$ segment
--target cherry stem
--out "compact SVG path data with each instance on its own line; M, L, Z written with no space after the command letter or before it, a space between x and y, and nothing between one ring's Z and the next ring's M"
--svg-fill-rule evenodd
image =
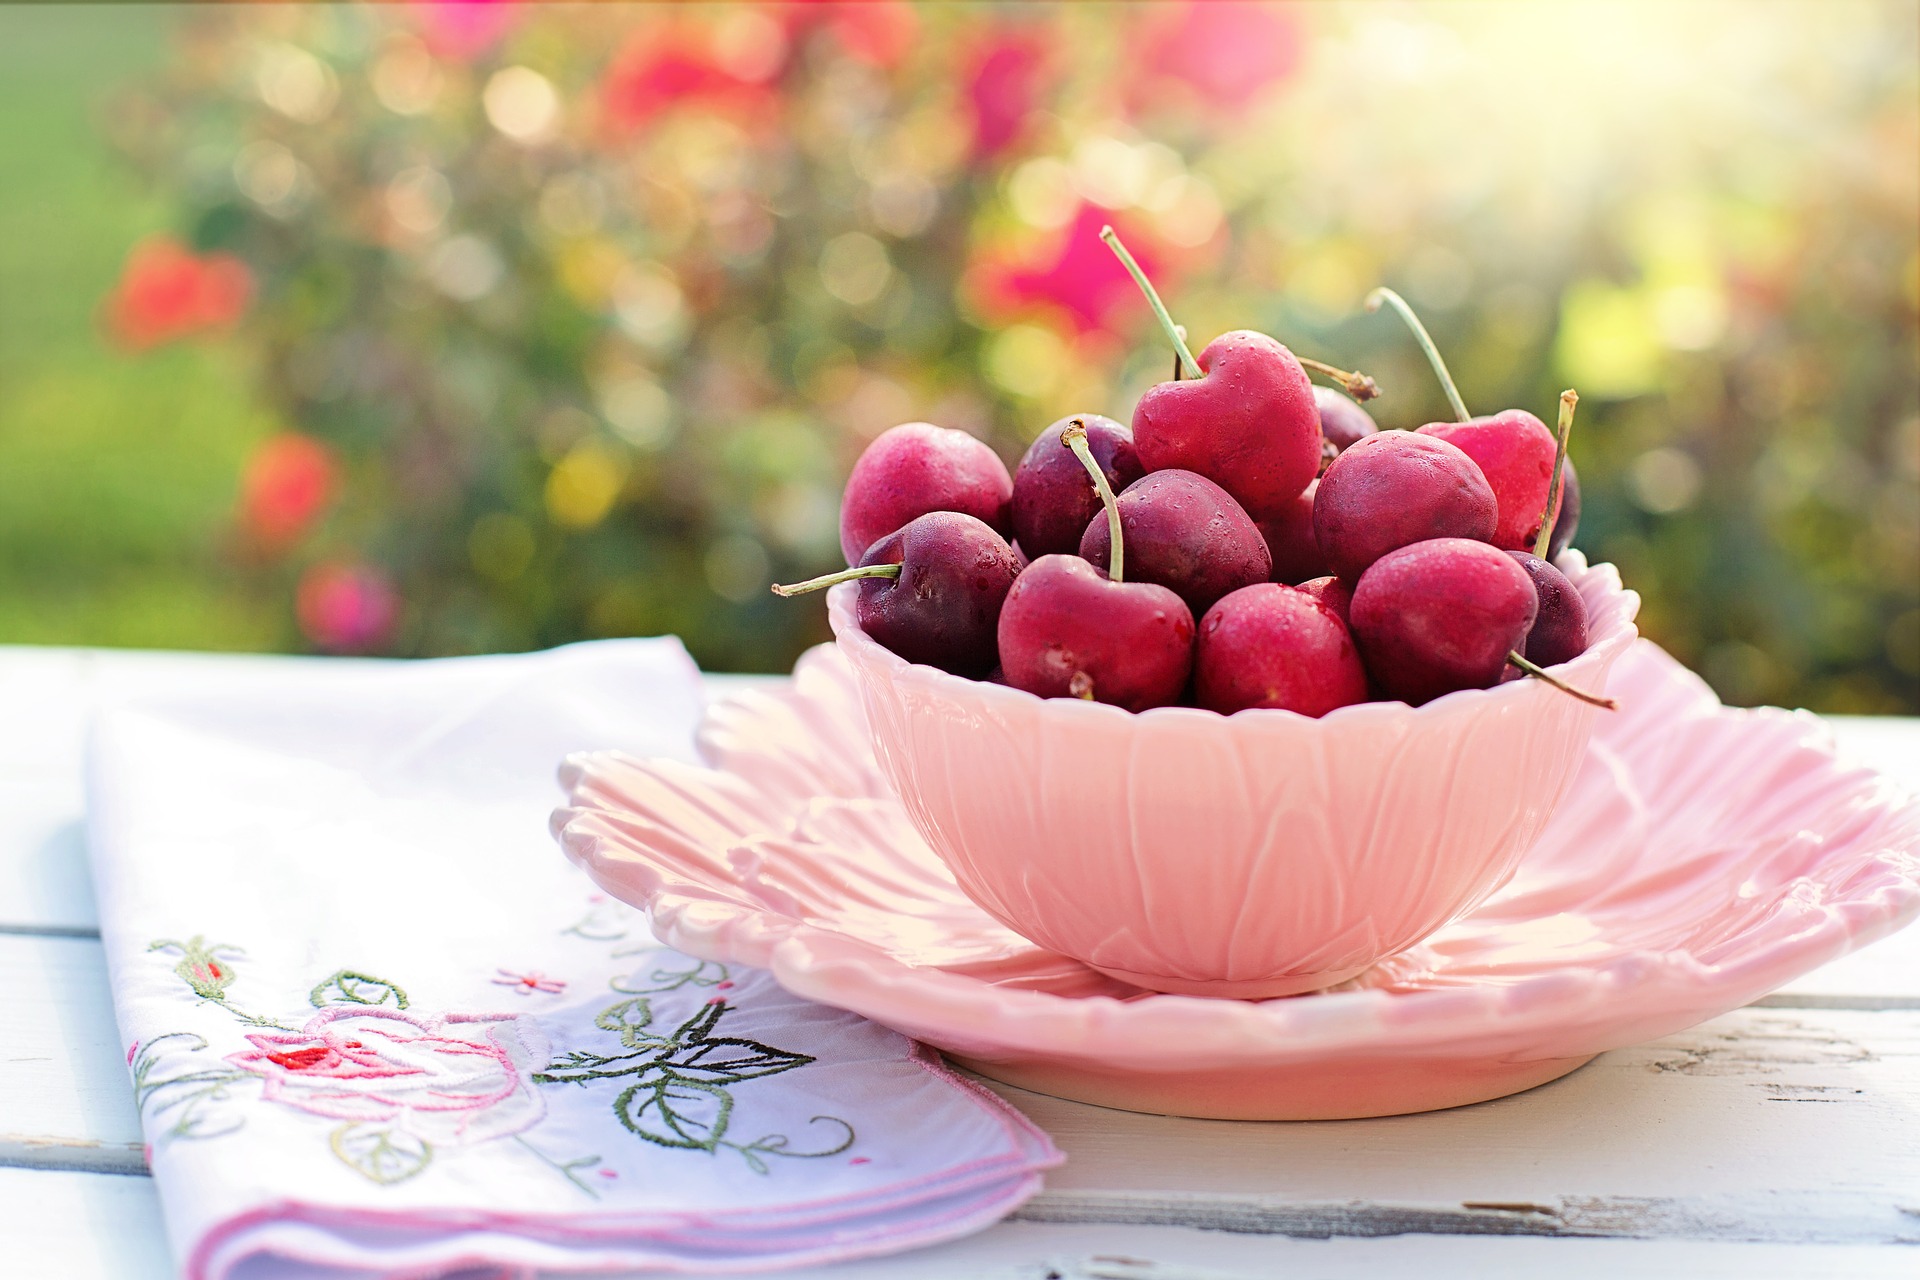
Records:
M1443 359L1425 327L1408 303L1394 291L1383 286L1372 291L1365 301L1365 309L1370 313L1377 312L1383 301L1392 305L1408 325L1433 368L1459 422L1467 422L1471 417Z
M1617 710L1619 705L1616 699L1587 693L1564 682L1524 657L1516 651L1509 651L1507 661L1530 677L1538 679L1579 700L1594 706L1609 710Z
M1153 285L1109 224L1101 229L1100 238L1114 252L1146 298L1157 319L1173 345L1180 364L1188 378L1197 379L1204 375L1188 346L1183 331L1175 324Z
M1344 391L1354 399L1362 402L1375 398L1381 394L1376 382L1370 376L1358 371L1345 371L1319 361L1295 355L1302 367L1318 372L1339 383Z
M1121 520L1116 499L1102 469L1090 451L1084 420L1074 417L1062 432L1062 442L1072 451L1089 473L1106 513L1111 543L1110 554L1109 579L1115 583L1123 582L1123 565L1124 561Z
M1172 381L1182 381L1184 370L1180 352L1176 349L1173 359ZM1187 336L1187 331L1184 325L1175 325L1175 331L1183 343Z
M1535 557L1546 559L1563 496L1564 482L1564 466L1567 455L1569 438L1578 399L1576 391L1570 388L1561 393L1556 428L1556 452L1550 477L1549 494L1533 550Z
M775 584L770 588L774 594L783 597L790 597L830 587L846 581L870 578L885 578L896 579L901 575L902 565L898 563L889 563L853 567L790 585Z

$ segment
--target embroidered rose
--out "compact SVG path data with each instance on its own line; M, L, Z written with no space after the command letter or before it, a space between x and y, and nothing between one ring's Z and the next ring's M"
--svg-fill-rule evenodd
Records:
M265 1079L264 1098L317 1115L404 1135L433 1146L463 1145L522 1132L542 1119L545 1105L531 1087L529 1076L546 1058L544 1039L526 1020L506 1015L422 1018L396 1010L340 1006L323 1009L296 1032L265 1031L247 1034L254 1048L227 1056L227 1062Z

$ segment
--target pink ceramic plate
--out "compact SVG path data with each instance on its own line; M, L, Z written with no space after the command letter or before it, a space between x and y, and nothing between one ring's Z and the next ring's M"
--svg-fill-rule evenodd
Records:
M1601 1052L1673 1032L1740 1005L1909 921L1920 909L1920 804L1871 773L1838 766L1821 722L1806 713L1725 709L1698 678L1643 641L1621 658L1607 687L1624 709L1603 717L1570 794L1511 882L1467 916L1339 989L1258 1002L1145 993L1028 942L975 907L913 829L876 766L849 667L830 645L807 654L788 689L742 695L711 709L700 739L713 770L599 753L571 758L562 771L572 802L553 819L563 847L607 892L650 911L660 940L699 957L764 967L795 994L858 1012L935 1046L984 1075L1042 1092L1135 1110L1228 1118L1301 1119L1395 1114L1477 1102L1550 1081Z

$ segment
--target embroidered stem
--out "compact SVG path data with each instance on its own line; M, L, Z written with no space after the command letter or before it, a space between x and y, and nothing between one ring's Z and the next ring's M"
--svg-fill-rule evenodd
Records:
M560 1174L595 1201L601 1199L600 1193L576 1175L574 1170L597 1167L601 1162L601 1156L584 1157L563 1163L557 1161L545 1154L519 1134L514 1134L513 1140Z

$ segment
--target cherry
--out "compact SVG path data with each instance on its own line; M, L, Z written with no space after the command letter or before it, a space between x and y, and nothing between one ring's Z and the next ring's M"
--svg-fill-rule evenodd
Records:
M1333 611L1344 624L1350 624L1350 612L1353 595L1352 585L1337 576L1323 576L1300 583L1296 589L1316 599Z
M1528 552L1511 550L1506 552L1527 573L1535 588L1538 604L1536 619L1526 638L1523 654L1529 661L1542 667L1551 667L1570 660L1585 652L1589 642L1588 618L1583 599L1563 573L1550 563Z
M1133 580L1165 586L1180 595L1196 618L1224 595L1246 585L1268 581L1271 565L1268 547L1256 525L1224 489L1201 475L1181 469L1151 472L1127 488L1115 501L1125 536L1127 567ZM1096 565L1109 558L1113 544L1108 520L1097 516L1086 527L1078 545L1079 556Z
M1512 409L1490 416L1477 417L1463 423L1431 423L1418 428L1419 433L1445 440L1462 450L1479 465L1498 501L1498 519L1492 542L1502 549L1532 548L1545 506L1555 450L1554 435L1537 416L1523 410Z
M985 443L963 431L941 428L925 423L910 423L891 428L872 440L855 464L844 490L840 524L841 549L849 565L857 565L868 546L922 514L941 510L961 512L980 519L1004 537L1009 536L1012 481L1003 462Z
M1103 416L1088 414L1062 419L1046 428L1030 446L1013 474L1011 508L1012 527L1022 552L1030 559L1041 555L1075 553L1088 523L1100 514L1101 502L1082 465L1070 450L1062 446L1059 439L1069 422L1082 422L1089 447L1113 490L1124 490L1144 474L1129 428Z
M1381 557L1360 576L1351 604L1352 631L1373 681L1389 696L1417 706L1455 690L1489 687L1499 682L1510 655L1521 647L1537 615L1538 599L1531 578L1513 559L1484 542L1445 536L1404 546Z
M1275 515L1317 475L1322 452L1319 414L1304 364L1308 364L1271 337L1250 331L1233 331L1215 338L1196 359L1149 281L1109 226L1101 234L1139 286L1177 353L1177 367L1188 379L1160 383L1149 389L1136 405L1132 421L1136 450L1147 472L1183 468L1219 483L1255 519ZM1361 396L1378 394L1371 381L1360 374L1331 370Z
M1331 609L1307 593L1282 585L1263 583L1242 588L1223 597L1206 612L1199 624L1194 662L1195 695L1199 706L1228 716L1249 708L1277 708L1316 718L1336 708L1367 700L1368 678L1347 627Z
M1323 440L1323 468L1335 456L1364 436L1376 433L1379 428L1367 410L1344 394L1332 388L1315 385L1313 395L1319 413Z
M1313 532L1329 570L1355 583L1372 563L1398 548L1437 538L1459 538L1490 542L1497 524L1498 506L1493 492L1475 462L1455 446L1432 437L1396 430L1364 437L1339 455L1321 478L1313 506Z
M1272 566L1270 578L1275 583L1292 584L1323 575L1327 572L1325 558L1320 551L1313 529L1313 510L1320 481L1316 480L1309 483L1305 491L1285 505L1279 514L1255 523L1268 548Z
M971 678L987 675L997 661L997 622L1005 599L1019 572L1013 551L995 530L969 514L936 510L919 516L870 545L858 566L790 586L775 585L774 593L787 597L851 580L861 581L855 613L862 629L879 644L905 659Z
M1003 677L1012 686L1043 697L1080 697L1139 711L1176 702L1183 692L1191 669L1194 631L1193 615L1181 598L1166 586L1124 580L1125 536L1117 502L1080 426L1071 422L1061 435L1093 479L1108 517L1111 551L1106 574L1081 557L1055 554L1038 557L1015 581L1000 612L997 639Z

